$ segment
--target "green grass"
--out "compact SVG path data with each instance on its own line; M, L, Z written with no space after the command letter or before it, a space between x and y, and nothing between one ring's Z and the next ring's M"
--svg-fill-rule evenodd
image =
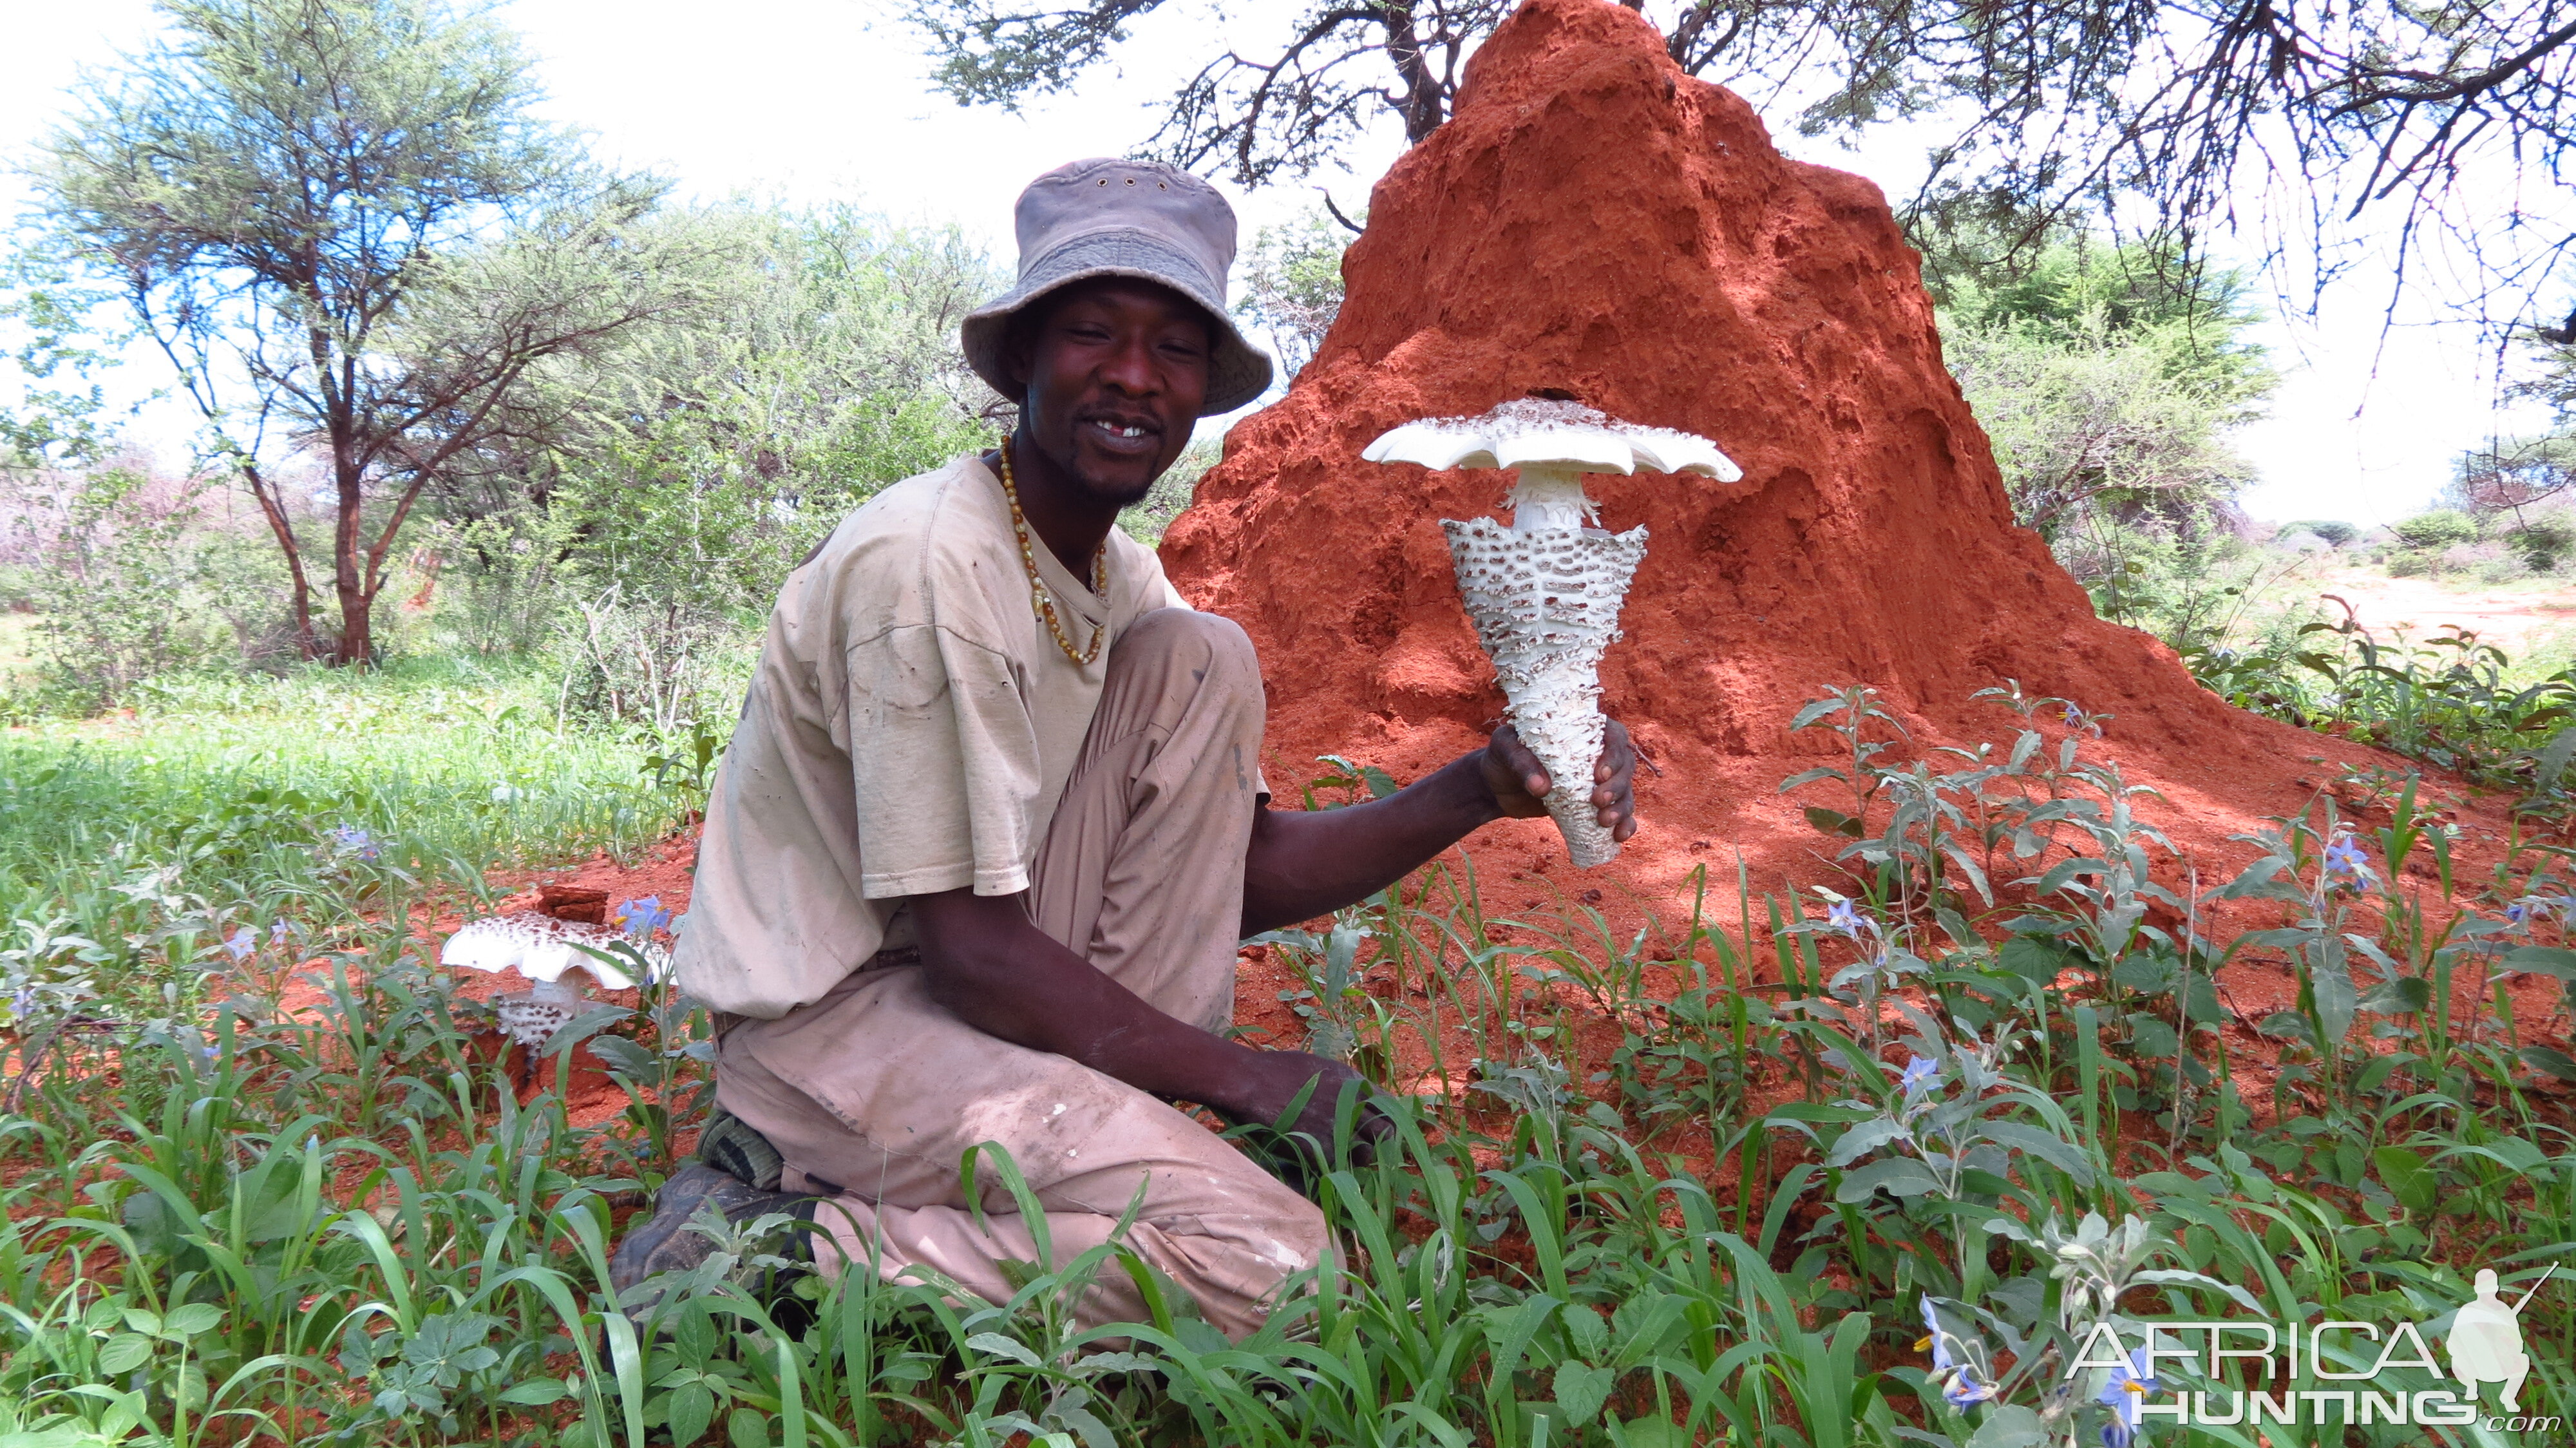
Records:
M360 675L320 671L159 681L131 693L127 712L92 720L45 719L0 732L0 988L46 992L64 1010L97 995L126 1008L171 989L191 990L223 939L246 927L265 933L282 921L317 944L359 939L393 899L443 887L479 895L488 871L638 847L666 833L687 801L639 771L647 752L631 737L558 725L541 681L523 673L483 673L430 662Z
M2284 822L2232 893L2279 901L2290 927L2229 942L2145 921L2159 895L2129 854L2158 849L2112 765L2012 745L1945 775L1866 750L1883 730L1866 690L1819 701L1808 726L1853 730L1847 806L1820 823L1850 862L1839 921L1722 877L1704 880L1698 910L1630 934L1581 904L1510 921L1482 916L1470 870L1433 870L1315 932L1272 936L1310 1044L1386 1077L1448 1079L1457 1090L1400 1100L1401 1148L1363 1166L1339 1152L1315 1188L1346 1257L1309 1278L1263 1334L1231 1345L1169 1301L1142 1323L1074 1332L1066 1306L1092 1274L1129 1270L1120 1248L1034 1264L1009 1304L952 1303L924 1286L858 1278L766 1305L706 1277L670 1291L639 1334L604 1281L615 1220L672 1167L671 1133L698 1109L710 1023L668 995L561 1040L525 1108L470 1042L481 1022L388 919L422 890L488 863L639 842L670 818L620 741L551 730L525 684L431 672L168 688L123 719L13 736L0 853L21 913L98 911L119 982L64 1003L40 996L9 1042L0 1118L0 1443L963 1444L1885 1445L2102 1443L2104 1368L2074 1368L2084 1324L2221 1317L2438 1323L2489 1265L2516 1291L2576 1249L2576 1142L2555 1080L2576 1070L2485 985L2496 964L2576 976L2541 905L2566 896L2561 858L2527 850L2491 880L2455 879L2439 832L2408 813L2359 834L2326 810ZM281 1018L208 943L224 911L320 922L338 989L320 1012ZM2547 1287L2523 1317L2540 1411L2576 1409L2576 1296ZM2258 1023L2277 1044L2249 1057L2211 983L2221 964L2260 955L2301 982L2297 1006ZM570 1051L595 1052L629 1093L622 1119L574 1127L559 1095ZM2446 866L2375 919L2326 849L2352 840L2384 879L2420 853ZM2375 1424L2335 1442L2502 1444L2505 1432ZM2142 1442L2255 1443L2249 1429L2150 1425ZM346 822L392 844L364 862L326 839ZM2168 1360L2164 1388L2226 1389ZM2397 1367L2382 1386L2433 1389L2433 1372ZM227 817L262 787L302 797ZM494 783L531 793L489 810Z

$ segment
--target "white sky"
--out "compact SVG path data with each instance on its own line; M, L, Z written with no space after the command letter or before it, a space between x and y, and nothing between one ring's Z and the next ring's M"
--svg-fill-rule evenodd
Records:
M1019 115L958 107L927 89L927 66L911 34L866 0L736 0L724 6L656 0L508 0L498 8L540 58L549 115L592 132L602 154L672 176L684 194L715 197L746 190L793 201L850 197L897 219L956 223L1006 257L1012 201L1028 178L1065 160L1128 151L1153 130L1156 106L1208 41L1186 21L1150 16L1118 58L1127 73L1095 72L1077 97L1056 98ZM2495 414L2489 356L2468 324L2410 325L2381 344L2387 273L2366 271L2328 298L2322 326L2275 324L2265 334L2287 376L2270 420L2247 430L2239 444L2261 473L2245 504L2258 518L2337 517L2372 525L2418 510L2447 477L2450 456L2498 431L2530 430L2541 418ZM90 0L78 5L0 0L0 163L13 163L61 110L61 93L83 65L104 65L151 34L155 16L141 0ZM1350 172L1235 196L1248 242L1256 226L1300 212L1323 184L1348 211L1365 201L1366 186L1400 150L1400 133L1386 124L1356 151ZM1916 164L1900 145L1875 146L1859 156L1785 135L1793 154L1873 175L1900 194ZM18 213L26 194L15 176L0 176L0 212ZM180 422L165 412L142 420L145 434L179 435ZM118 385L149 385L149 360L136 360ZM1270 30L1238 13L1234 25ZM1284 0L1255 0L1266 13Z

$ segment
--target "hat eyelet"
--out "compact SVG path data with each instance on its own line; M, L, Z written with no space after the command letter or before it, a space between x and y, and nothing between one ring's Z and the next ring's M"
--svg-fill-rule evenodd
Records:
M1136 179L1131 177L1126 179L1126 184L1133 187L1136 183Z

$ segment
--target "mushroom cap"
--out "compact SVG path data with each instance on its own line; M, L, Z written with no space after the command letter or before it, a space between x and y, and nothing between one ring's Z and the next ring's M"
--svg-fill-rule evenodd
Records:
M1478 417L1425 419L1404 424L1378 437L1362 451L1363 460L1382 463L1413 462L1434 470L1457 468L1523 468L1565 472L1626 474L1639 470L1698 474L1728 483L1741 479L1741 470L1708 439L1680 431L1623 423L1577 403L1534 398L1507 402Z
M467 924L448 938L440 952L443 965L493 972L514 968L529 981L553 982L571 968L585 969L606 989L625 989L639 983L615 961L588 953L580 946L602 951L610 942L630 938L615 927L568 921L531 913L489 917ZM667 963L667 951L655 942L629 941L643 955L646 976L658 975Z

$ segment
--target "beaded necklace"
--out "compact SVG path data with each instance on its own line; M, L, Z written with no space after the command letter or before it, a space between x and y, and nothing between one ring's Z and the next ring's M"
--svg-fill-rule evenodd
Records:
M1089 666L1099 655L1105 636L1105 624L1095 625L1087 650L1077 650L1067 634L1040 578L1032 538L1017 496L1008 438L999 445L1002 481L1035 610L1047 626L1063 653L1078 666ZM1095 596L1106 598L1105 562L1106 538L1092 558L1090 587Z

